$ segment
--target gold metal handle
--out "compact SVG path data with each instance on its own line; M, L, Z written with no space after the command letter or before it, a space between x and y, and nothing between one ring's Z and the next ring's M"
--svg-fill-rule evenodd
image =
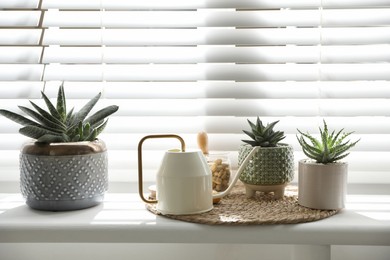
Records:
M143 190L143 184L142 165L142 146L143 142L147 139L166 138L174 138L178 139L181 143L181 148L182 152L185 152L185 143L182 137L179 136L174 134L164 134L160 135L149 135L144 137L139 141L138 148L138 172L139 194L142 200L147 203L157 203L157 200L149 200L144 197Z

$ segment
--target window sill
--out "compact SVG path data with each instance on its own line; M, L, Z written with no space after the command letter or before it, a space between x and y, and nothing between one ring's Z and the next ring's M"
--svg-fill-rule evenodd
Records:
M25 205L22 196L18 193L1 193L0 198L0 243L44 242L57 243L77 242L84 243L221 243L248 244L287 244L310 245L379 245L390 246L390 195L366 195L352 194L348 195L347 207L338 214L324 220L302 224L253 226L214 226L182 222L155 215L146 210L145 206L136 193L107 193L104 201L101 205L84 210L68 212L46 212L33 210Z

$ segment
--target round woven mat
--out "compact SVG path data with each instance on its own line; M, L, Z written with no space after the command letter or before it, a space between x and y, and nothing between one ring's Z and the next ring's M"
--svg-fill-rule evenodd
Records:
M297 196L297 188L292 186L286 186L285 195L283 199L277 200L273 199L273 195L256 192L256 196L250 199L246 198L243 184L239 183L234 188L231 193L223 198L218 204L214 204L213 210L205 213L190 215L163 215L163 216L173 219L190 222L214 225L251 225L255 224L259 225L272 224L290 224L310 222L320 220L336 214L339 210L319 210L311 209L298 205ZM146 208L151 212L157 215L162 215L161 213L157 211L156 204L146 204Z

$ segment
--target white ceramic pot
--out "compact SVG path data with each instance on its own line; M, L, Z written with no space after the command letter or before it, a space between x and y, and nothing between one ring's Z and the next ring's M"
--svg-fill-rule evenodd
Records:
M346 199L347 189L347 182L348 164L343 162L324 164L320 164L310 160L300 160L298 167L298 203L303 206L310 208L317 209L331 210L344 208Z

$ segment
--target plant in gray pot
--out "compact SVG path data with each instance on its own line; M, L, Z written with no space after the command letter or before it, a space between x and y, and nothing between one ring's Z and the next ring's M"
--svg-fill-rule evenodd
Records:
M284 190L287 185L294 177L294 151L291 145L280 143L281 140L285 138L284 132L280 131L274 131L274 127L279 121L273 122L264 126L258 116L255 124L248 120L248 122L251 128L251 131L242 130L253 140L242 140L245 144L240 145L239 151L238 164L240 165L245 159L254 147L258 147L257 151L244 169L239 178L244 183L246 190L246 197L253 197L256 191L267 192L274 192L274 198L279 199L284 196Z
M327 124L324 119L323 124L323 128L319 127L320 137L318 140L308 133L304 133L297 129L301 136L296 138L301 146L304 153L309 159L300 160L298 166L298 203L303 206L310 208L327 210L340 209L345 207L345 203L347 191L347 185L348 163L339 161L349 155L348 150L356 145L360 140L353 142L345 139L353 133L351 132L346 133L342 130L329 132Z
M66 101L63 84L58 89L56 107L42 91L42 97L48 109L43 109L30 100L33 109L21 106L18 107L32 119L7 110L0 109L0 114L22 125L19 132L24 135L33 139L22 146L20 154L20 180L21 192L26 200L26 204L32 208L40 210L57 211L73 210L86 208L94 206L103 201L104 194L108 187L107 164L107 153L105 143L97 138L107 124L106 118L118 110L118 106L113 105L106 107L87 117L92 109L101 97L100 93L93 98L76 113L72 108L68 113L66 107Z

